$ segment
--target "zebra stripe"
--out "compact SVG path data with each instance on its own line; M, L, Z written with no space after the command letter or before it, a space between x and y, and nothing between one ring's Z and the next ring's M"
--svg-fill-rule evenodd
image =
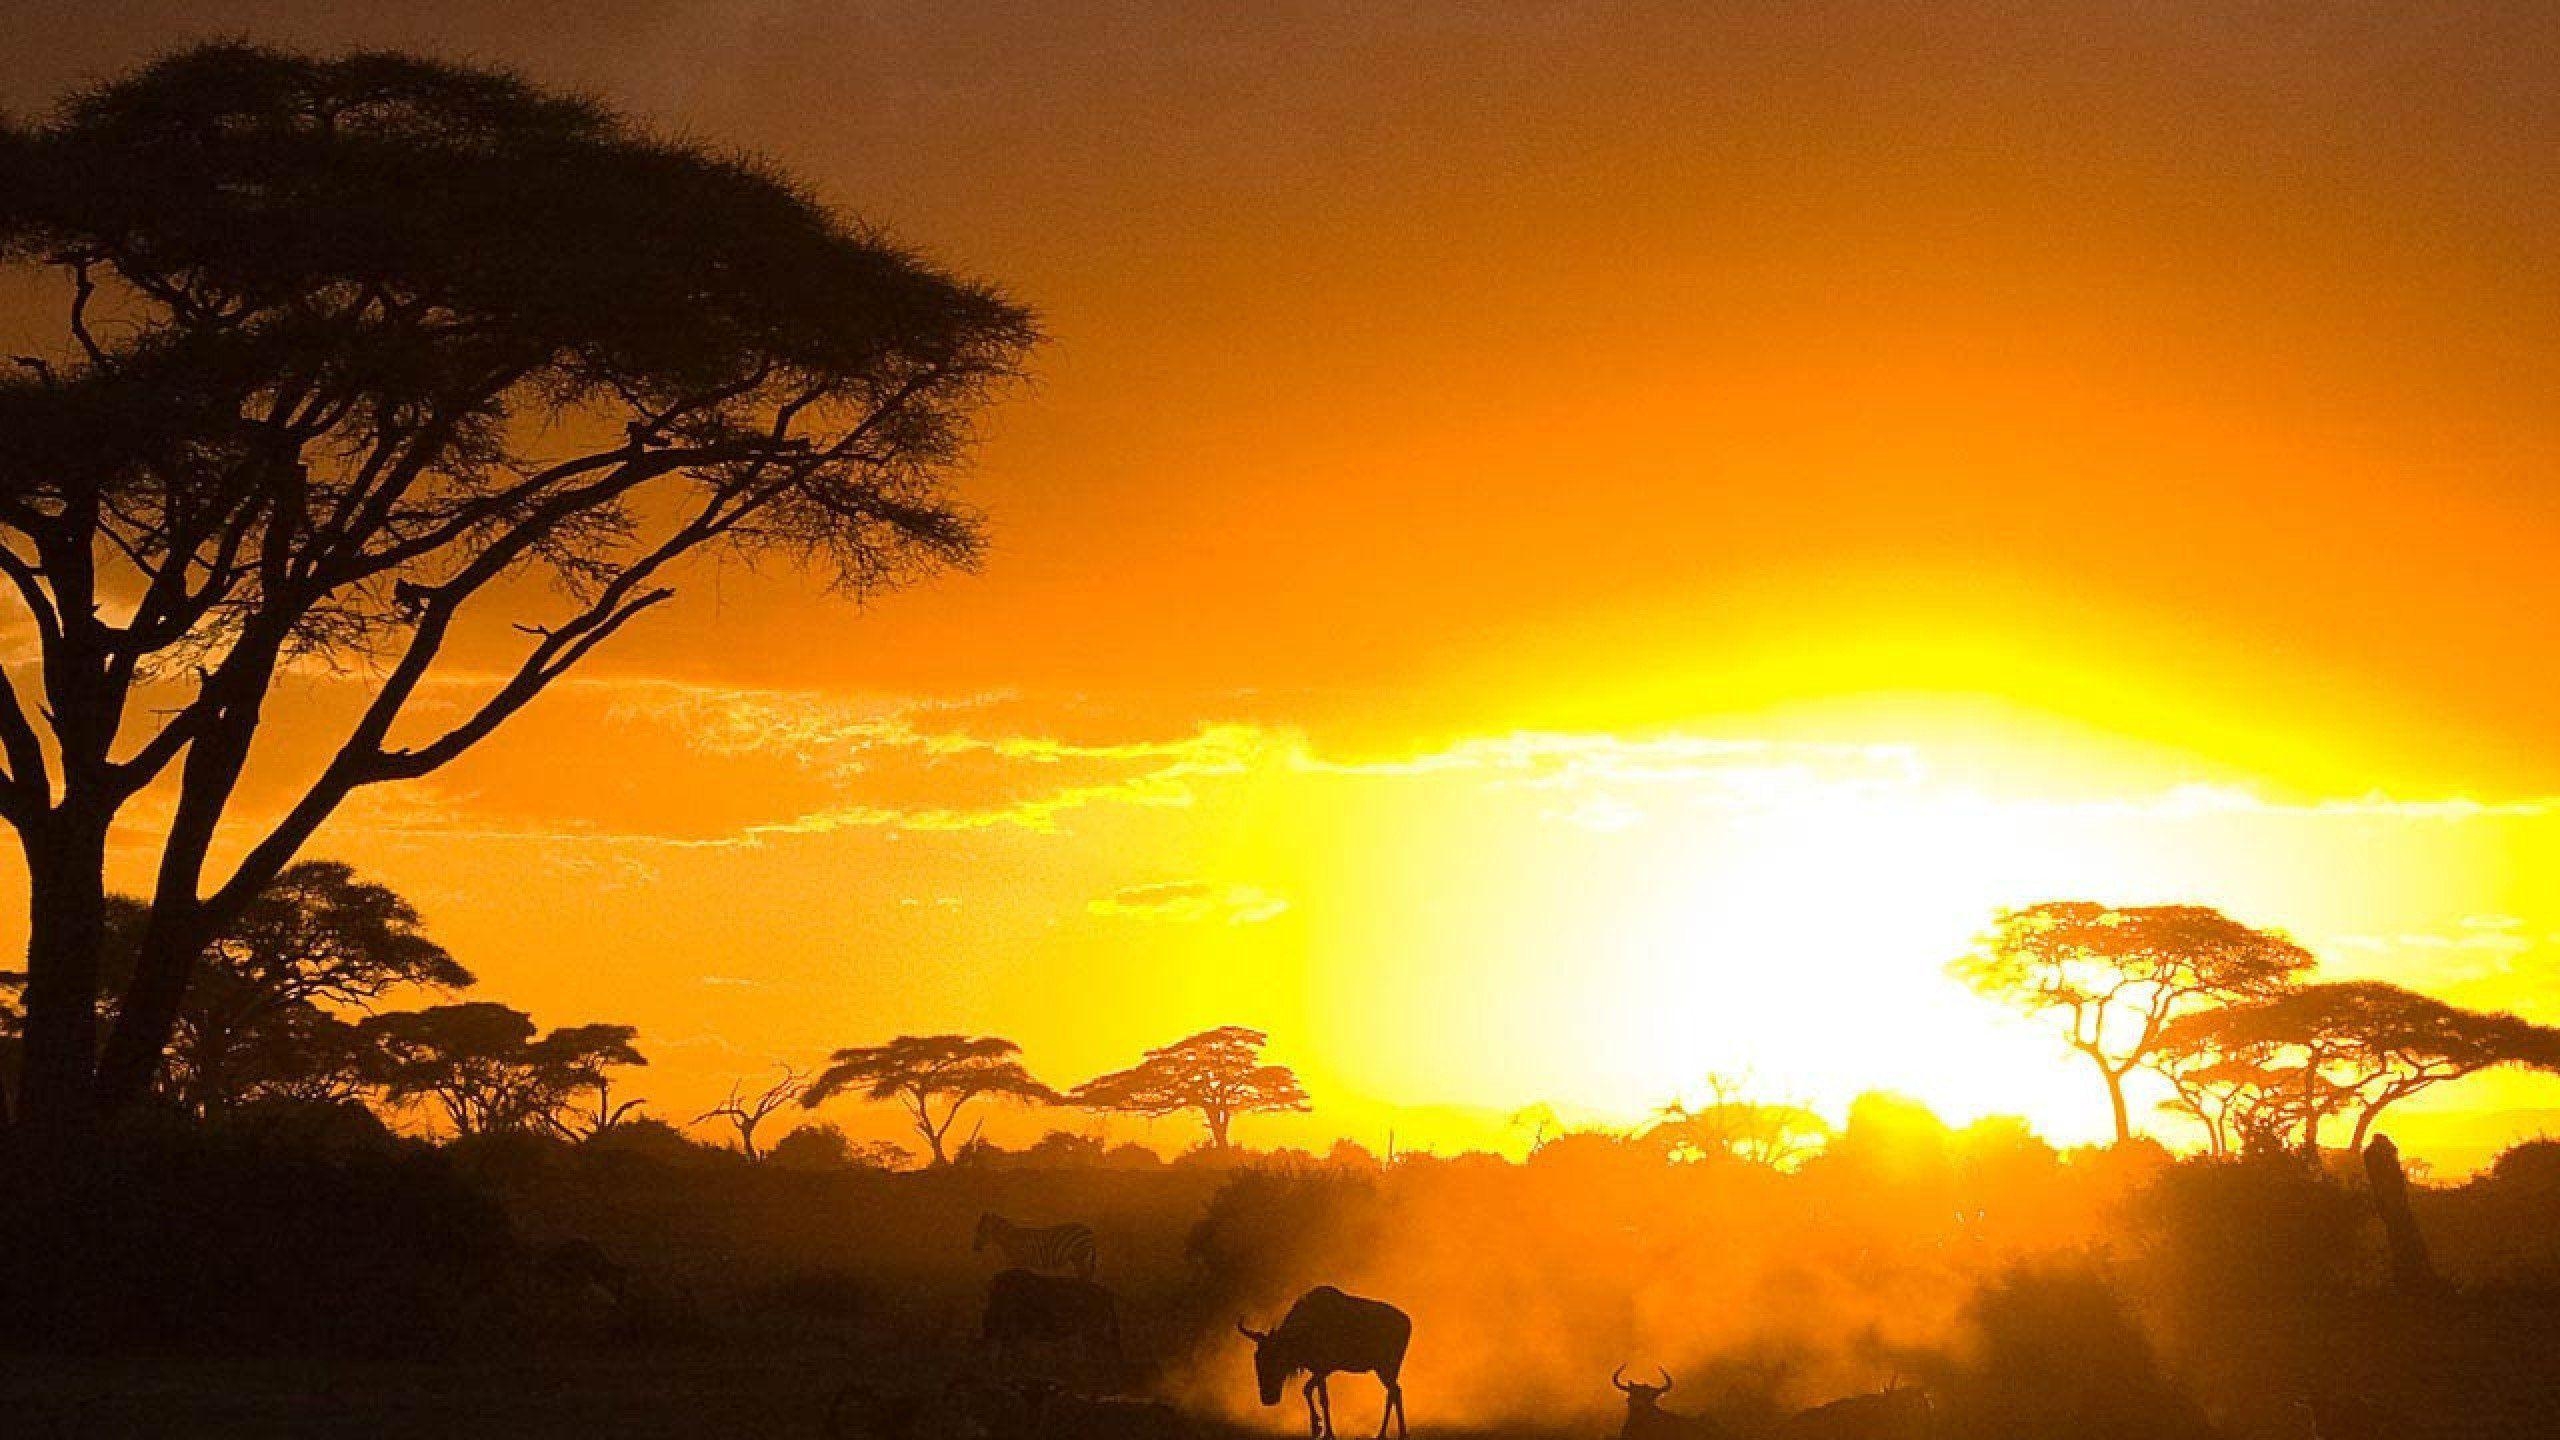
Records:
M981 1252L992 1245L1011 1266L1052 1273L1068 1273L1090 1280L1096 1265L1097 1253L1094 1233L1084 1224L1070 1223L1046 1227L1022 1227L990 1212L981 1216L972 1249Z

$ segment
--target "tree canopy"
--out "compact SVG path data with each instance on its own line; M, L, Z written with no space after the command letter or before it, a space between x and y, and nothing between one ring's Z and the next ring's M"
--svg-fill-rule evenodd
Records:
M187 49L85 93L0 144L0 262L53 282L60 324L0 380L0 583L33 638L40 696L0 675L0 817L21 836L30 876L26 1100L34 1111L73 1116L141 1093L172 1030L192 965L354 791L426 775L468 751L628 624L671 597L667 576L698 551L775 557L854 594L972 560L979 528L943 482L968 445L973 413L1017 372L1037 333L1027 312L994 290L941 273L755 160L650 133L592 100L549 93L502 73L377 52L322 59L236 43ZM361 699L318 775L246 835L227 874L210 863L279 677L325 664ZM166 780L169 810L136 964L103 1047L95 1040L106 833L128 802ZM462 634L514 654L438 664ZM432 680L458 703L414 716L410 703Z
M859 1090L868 1099L903 1103L937 1166L950 1163L945 1139L965 1107L982 1095L1039 1104L1058 1104L1063 1097L1029 1073L1018 1059L1020 1047L1013 1041L991 1036L900 1036L882 1045L839 1049L799 1098L810 1109L847 1090Z
M1233 1025L1209 1030L1146 1053L1139 1065L1090 1080L1070 1093L1069 1102L1082 1107L1158 1118L1186 1111L1198 1111L1207 1128L1212 1149L1227 1150L1233 1120L1244 1114L1308 1110L1311 1102L1295 1074L1286 1066L1262 1062L1260 1052L1269 1041L1263 1032Z
M2297 1134L2304 1148L2317 1148L2323 1121L2334 1115L2354 1114L2350 1146L2360 1150L2386 1108L2429 1087L2504 1064L2560 1070L2560 1031L2501 1012L2475 1011L2383 982L2355 981L2306 985L2265 997L2179 1016L2161 1031L2155 1063L2179 1090L2180 1106L2204 1123L2217 1149L2230 1144L2232 1127Z
M1975 950L1951 963L1950 972L1979 993L2027 1013L2059 1019L2069 1047L2088 1058L2103 1077L2119 1142L2133 1134L2124 1088L2125 1077L2152 1057L2164 1027L2183 1010L2274 994L2314 965L2310 953L2281 934L2249 927L2209 907L2193 905L2114 907L2090 901L2056 901L2002 912Z
M637 1033L629 1025L597 1024L563 1027L537 1038L537 1026L527 1014L496 1002L464 1002L369 1017L358 1028L379 1051L379 1083L391 1103L431 1099L459 1135L537 1128L577 1136L568 1114L580 1091L604 1087L610 1069L647 1064L633 1043ZM609 1112L599 1131L621 1116Z

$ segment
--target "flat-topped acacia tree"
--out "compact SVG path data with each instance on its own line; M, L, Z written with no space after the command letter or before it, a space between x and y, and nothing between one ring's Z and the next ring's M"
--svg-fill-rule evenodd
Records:
M2314 965L2310 953L2279 933L2252 928L2210 907L2194 905L2112 906L2090 901L2055 901L2004 911L1972 952L1950 963L1951 974L1987 998L2059 1022L2066 1045L2092 1062L2104 1082L2118 1144L2133 1135L2124 1080L2157 1052L2164 1029L2180 1014L2215 1005L2263 998L2280 993Z
M963 1109L981 1097L1031 1104L1057 1104L1063 1097L1031 1075L1019 1059L1020 1045L1003 1037L949 1035L901 1036L880 1045L841 1049L831 1054L829 1063L799 1095L801 1105L813 1109L843 1092L859 1090L867 1099L900 1103L927 1145L933 1166L947 1166L951 1161L946 1142Z
M1069 1094L1067 1103L1098 1111L1131 1113L1154 1119L1190 1110L1200 1114L1213 1151L1228 1151L1233 1120L1245 1114L1307 1111L1311 1102L1297 1076L1288 1067L1260 1059L1268 1035L1245 1026L1227 1025L1148 1051L1136 1066L1089 1080Z
M386 53L325 59L224 44L183 52L69 100L40 125L0 129L0 262L59 281L59 333L23 340L0 388L0 592L15 601L35 659L0 679L0 816L22 839L30 877L23 1114L69 1127L142 1094L165 1045L194 960L358 788L422 777L461 756L670 591L667 574L689 555L718 549L799 563L855 594L973 559L978 528L945 487L981 404L1015 376L1037 333L1029 313L991 289L952 278L840 216L759 162L651 135L608 109L500 74ZM235 801L279 676L326 665L362 691L325 764L276 814L245 815ZM108 829L146 791L163 826L138 964L102 1038L98 970ZM513 653L437 663L464 626ZM402 720L431 679L441 687L435 715Z

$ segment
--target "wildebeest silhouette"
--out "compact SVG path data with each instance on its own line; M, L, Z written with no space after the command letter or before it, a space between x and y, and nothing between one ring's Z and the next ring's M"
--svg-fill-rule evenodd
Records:
M1622 1365L1611 1377L1611 1385L1627 1397L1627 1409L1620 1440L1721 1440L1723 1429L1704 1416L1680 1414L1661 1407L1661 1398L1675 1387L1668 1370L1657 1366L1661 1382L1657 1385L1624 1381Z
M1116 1299L1110 1291L1088 1280L1041 1275L1019 1267L1000 1271L990 1282L980 1341L990 1349L999 1368L1012 1368L1020 1362L1028 1345L1049 1345L1075 1354L1088 1363L1116 1367L1121 1357Z
M1274 1331L1256 1332L1238 1321L1237 1329L1253 1342L1260 1399L1265 1406L1278 1405L1286 1379L1302 1370L1310 1376L1302 1390L1308 1406L1311 1436L1323 1440L1334 1435L1326 1377L1335 1372L1375 1373L1384 1388L1385 1400L1378 1436L1382 1440L1392 1419L1401 1440L1407 1434L1404 1402L1399 1377L1411 1336L1411 1319L1390 1303L1348 1295L1332 1286L1319 1286L1300 1295Z

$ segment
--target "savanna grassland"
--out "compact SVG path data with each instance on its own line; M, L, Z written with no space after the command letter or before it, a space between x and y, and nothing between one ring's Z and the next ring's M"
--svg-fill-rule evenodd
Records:
M1865 1102L1833 1143L1789 1172L1730 1158L1677 1161L1646 1143L1587 1133L1550 1140L1522 1164L1482 1155L1198 1154L1173 1162L1061 1138L1022 1156L986 1149L925 1173L741 1158L643 1124L579 1145L512 1134L434 1149L356 1124L196 1130L133 1142L53 1257L25 1257L15 1285L44 1285L79 1266L89 1316L126 1357L84 1356L78 1312L5 1373L13 1410L39 1433L824 1435L992 1433L1004 1421L948 1398L963 1388L1034 1375L1167 1401L1199 1431L1294 1428L1298 1409L1257 1410L1240 1318L1267 1325L1300 1289L1321 1282L1397 1301L1416 1321L1406 1391L1422 1434L1602 1435L1620 1423L1612 1369L1677 1376L1676 1403L1739 1435L1769 1433L1797 1409L1890 1385L1928 1387L1943 1437L2309 1436L2309 1401L2371 1415L2400 1437L2540 1435L2560 1394L2545 1356L2560 1319L2560 1150L2529 1144L2474 1181L2418 1191L2417 1210L2445 1284L2429 1294L2394 1294L2362 1181L2283 1157L2175 1161L2146 1145L2058 1154L2011 1125L1948 1131L1912 1106ZM1090 1222L1122 1314L1126 1363L1102 1368L1062 1349L1001 1370L977 1339L993 1259L970 1252L970 1226L985 1211ZM586 1242L619 1268L610 1288L550 1265L562 1242ZM1372 1423L1375 1386L1342 1376L1336 1402L1346 1433ZM193 1286L163 1284L182 1251Z

